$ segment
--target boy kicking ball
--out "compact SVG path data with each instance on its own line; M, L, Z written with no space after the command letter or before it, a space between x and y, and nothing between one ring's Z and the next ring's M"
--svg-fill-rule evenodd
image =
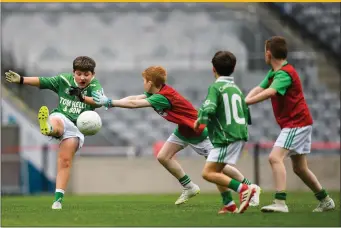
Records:
M11 83L34 86L43 89L48 89L58 94L59 99L59 103L57 108L53 110L51 114L46 106L42 106L38 113L38 118L41 134L52 137L60 140L57 163L57 171L55 197L54 201L52 205L52 209L62 209L62 204L69 179L74 155L83 146L84 140L84 136L79 130L76 125L77 118L82 112L100 107L95 103L91 97L92 91L104 92L99 82L95 77L95 71L96 63L92 58L85 56L78 56L73 62L73 72L61 74L53 77L24 77L12 71L6 72L6 80Z

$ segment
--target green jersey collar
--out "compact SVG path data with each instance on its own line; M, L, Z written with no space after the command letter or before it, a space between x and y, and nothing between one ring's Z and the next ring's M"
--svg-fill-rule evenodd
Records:
M229 76L221 76L215 81L218 82L234 82L234 78Z

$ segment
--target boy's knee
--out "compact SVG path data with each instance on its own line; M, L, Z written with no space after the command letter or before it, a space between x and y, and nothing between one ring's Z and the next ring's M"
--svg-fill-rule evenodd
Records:
M54 126L55 127L59 127L57 128L63 127L64 124L63 123L62 119L60 117L56 116L51 116L49 119L50 124Z
M271 153L268 158L270 164L274 164L279 163L283 160L276 154Z
M165 154L159 153L157 156L157 160L162 164L166 163L167 161L167 157L165 156L163 155Z
M49 122L51 125L55 134L59 136L61 136L64 132L64 124L63 120L59 117L58 117L53 116L49 118Z
M291 157L292 163L292 167L295 174L299 176L304 174L308 172L309 170L307 162L305 155L295 155Z
M203 179L208 180L210 175L209 176L209 172L208 171L204 169L202 172L202 175Z
M308 168L307 167L297 166L293 166L293 170L295 174L299 176L302 175L302 174L307 172Z
M275 146L271 152L268 159L270 164L272 165L273 164L282 163L285 157L288 155L289 151L289 150L286 149L281 147L277 147Z
M212 173L212 169L211 171L208 167L205 166L202 172L202 175L203 179L208 180L209 180L211 175L210 174Z

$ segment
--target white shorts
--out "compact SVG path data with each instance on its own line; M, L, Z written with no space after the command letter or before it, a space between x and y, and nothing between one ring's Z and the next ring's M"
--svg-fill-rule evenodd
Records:
M232 143L225 147L215 148L211 151L207 159L208 162L225 163L223 164L235 165L237 162L243 150L245 143L245 141L238 141Z
M277 139L274 146L281 147L290 150L288 156L291 156L297 154L306 154L310 153L311 149L311 143L312 127L311 125L309 126L302 127L296 128L284 128L282 129L280 134Z
M167 140L167 141L184 147L184 148L189 145L194 151L200 155L207 157L212 149L213 149L213 146L208 137L204 140L201 142L197 144L193 144L186 142L179 138L173 133L172 133L168 139Z
M62 120L64 127L64 132L62 136L58 138L61 141L68 138L75 138L73 137L79 138L79 144L78 149L79 149L83 146L84 142L84 136L79 130L75 124L64 115L60 113L53 113L49 116L52 117L58 117Z

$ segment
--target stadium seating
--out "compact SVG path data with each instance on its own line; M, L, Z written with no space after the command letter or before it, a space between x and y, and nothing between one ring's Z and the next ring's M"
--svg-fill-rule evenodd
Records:
M301 26L307 29L308 32L313 35L327 46L341 57L341 52L340 25L340 3L278 3L273 3L282 9L282 13L283 13L291 17Z
M118 8L114 13L107 13L97 14L89 12L73 13L61 12L57 14L34 12L8 14L4 16L2 29L5 34L16 34L12 36L3 36L2 43L5 51L13 53L17 66L26 70L28 74L52 76L61 72L70 71L73 58L79 55L87 55L93 57L97 62L97 76L104 86L106 95L118 98L128 95L141 94L143 90L141 75L141 70L149 65L160 64L167 67L169 75L169 84L175 87L198 107L206 96L207 87L213 81L210 60L217 49L228 49L236 53L238 63L235 75L237 82L245 92L260 82L266 72L263 65L258 64L250 69L253 54L247 49L248 43L244 43L237 32L248 27L247 20L225 17L214 17L214 10L202 10L195 8L190 13L181 9L165 12L161 10L151 10L147 8L140 10L125 8L126 12ZM338 96L328 91L318 80L313 57L300 56L300 53L291 53L290 61L299 69L305 90L307 100L314 116L315 124L313 139L324 141L339 141L340 129L340 122L337 116L340 110L340 101ZM165 140L174 129L174 125L166 122L151 109L128 110L120 109L114 109L107 111L101 108L100 113L103 118L104 126L130 141L132 145L145 146L150 146L158 140ZM265 141L274 140L278 134L279 129L275 125L270 102L252 106L253 125L250 129L251 141ZM326 33L328 40L335 36L334 30ZM255 53L262 58L263 53ZM302 10L308 14L309 9Z

